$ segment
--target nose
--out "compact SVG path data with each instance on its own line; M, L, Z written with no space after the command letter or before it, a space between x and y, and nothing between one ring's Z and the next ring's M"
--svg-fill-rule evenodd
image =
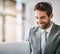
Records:
M40 25L42 23L42 19L38 18L37 21Z

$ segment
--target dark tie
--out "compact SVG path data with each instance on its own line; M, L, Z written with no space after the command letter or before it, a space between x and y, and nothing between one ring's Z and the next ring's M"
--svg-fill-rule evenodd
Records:
M42 42L41 42L42 54L44 54L44 50L46 45L47 39L47 31L44 31L42 35Z
M45 31L45 42L47 42L47 31Z

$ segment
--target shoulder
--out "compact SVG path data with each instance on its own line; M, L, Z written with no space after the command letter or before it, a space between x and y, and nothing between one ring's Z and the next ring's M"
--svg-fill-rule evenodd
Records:
M33 34L33 35L39 30L39 26L34 27L30 28L29 35Z
M55 27L59 30L60 30L60 25L56 25Z
M55 24L54 28L55 27L56 34L58 34L60 38L60 25Z
M30 28L30 31L37 31L39 27L39 26L35 27Z
M53 23L53 27L57 30L60 30L60 25Z

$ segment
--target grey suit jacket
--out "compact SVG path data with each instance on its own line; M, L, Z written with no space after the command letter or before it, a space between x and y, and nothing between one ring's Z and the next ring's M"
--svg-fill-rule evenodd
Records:
M49 36L48 39L44 52L44 54L60 54L60 26L57 25L53 23L53 27L52 28ZM34 27L30 29L30 31L28 41L29 41L31 50L33 54L41 54L41 42L40 33L39 29L40 31L39 27Z

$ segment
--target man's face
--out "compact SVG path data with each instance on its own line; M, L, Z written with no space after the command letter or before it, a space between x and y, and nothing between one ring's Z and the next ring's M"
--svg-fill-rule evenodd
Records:
M37 22L41 29L45 29L49 27L51 19L51 17L48 17L48 16L45 11L43 11L35 10L35 15Z

